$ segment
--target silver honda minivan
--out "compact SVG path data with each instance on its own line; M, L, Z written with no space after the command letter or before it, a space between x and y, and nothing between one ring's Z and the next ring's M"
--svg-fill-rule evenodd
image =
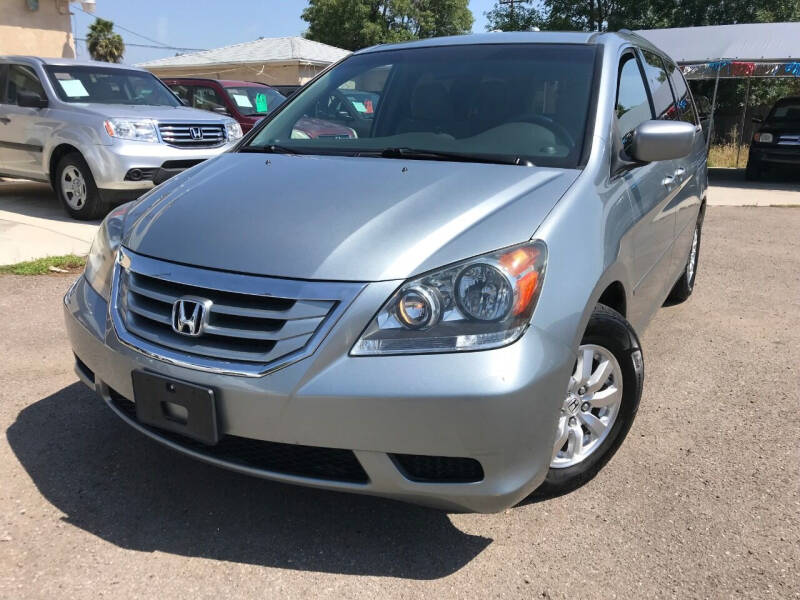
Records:
M536 493L556 496L586 483L611 459L632 425L642 393L644 362L639 336L662 303L683 301L691 295L696 275L707 182L705 149L694 103L679 69L659 50L634 34L538 33L469 35L376 47L355 53L326 71L258 125L233 149L163 183L138 201L113 210L100 227L83 274L64 297L65 315L79 375L126 423L159 442L199 460L255 476L336 490L379 495L456 510L496 512ZM355 109L368 124L354 137L299 136L294 126L300 119L317 118L349 126Z

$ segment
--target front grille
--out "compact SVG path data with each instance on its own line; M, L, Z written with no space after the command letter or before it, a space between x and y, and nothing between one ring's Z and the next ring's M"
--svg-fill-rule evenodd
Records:
M195 453L232 464L269 472L324 480L354 483L368 483L368 476L351 450L307 446L264 441L230 435L222 436L216 445L210 446L175 433L138 423L135 404L113 390L109 390L113 406L130 419L157 436L168 440Z
M471 483L483 480L484 474L481 464L477 460L470 458L401 454L390 455L406 477L413 481L432 483Z
M189 147L193 148L212 147L219 146L225 143L226 139L225 126L221 124L164 123L160 123L158 127L162 140L167 144L178 147Z
M118 335L124 342L157 357L189 366L246 375L259 375L310 354L363 285L325 282L313 282L234 274L185 266L149 258L121 249L112 290L112 318ZM186 296L210 302L201 335L194 337L176 331L173 327L173 307L178 300Z
M800 134L784 134L779 136L777 141L778 145L800 145Z

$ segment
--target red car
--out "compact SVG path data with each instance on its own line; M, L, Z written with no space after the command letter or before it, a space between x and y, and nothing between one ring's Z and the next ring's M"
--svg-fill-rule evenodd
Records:
M164 82L181 100L185 105L231 116L241 125L243 132L248 132L262 118L286 100L285 96L269 86L259 83L242 81L195 78L164 78ZM306 117L296 123L292 136L314 138L326 137L339 138L357 138L356 130L323 119Z

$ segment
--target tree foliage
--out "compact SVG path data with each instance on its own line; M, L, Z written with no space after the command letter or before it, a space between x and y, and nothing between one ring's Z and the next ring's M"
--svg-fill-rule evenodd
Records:
M514 11L518 16L516 20L509 19L510 5L497 3L486 15L489 30L499 29L504 31L529 29L531 25L550 30L616 31L623 28L642 29L761 22L791 21L800 20L800 0L543 0L535 5L529 0L515 3Z
M125 46L122 37L113 31L113 22L99 18L89 27L89 32L87 36L87 46L92 59L100 61L117 63L121 62L125 50Z
M354 50L377 44L439 36L464 34L470 32L474 18L468 7L468 0L309 0L309 4L302 14L302 18L310 25L305 35L309 39L350 50Z
M530 0L524 0L512 4L508 3L497 3L492 10L488 11L485 15L487 19L487 30L492 31L529 31L535 28L544 28L545 22L544 16L540 10L531 4Z

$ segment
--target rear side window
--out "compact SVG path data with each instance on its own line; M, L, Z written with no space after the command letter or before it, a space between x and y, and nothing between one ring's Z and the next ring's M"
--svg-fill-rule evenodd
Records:
M33 69L24 65L10 65L8 72L7 104L17 104L17 95L18 91L24 91L36 93L42 98L46 98L46 95L38 77Z
M619 74L619 83L617 92L616 111L619 130L624 146L628 146L634 129L643 122L652 119L652 114L646 86L639 68L638 62L633 55L629 54L622 58Z
M668 62L667 66L673 87L679 119L698 126L699 121L690 91L684 78L680 70L674 65Z
M656 117L657 119L674 120L678 120L678 113L675 106L669 79L662 60L658 55L645 50L643 50L644 64L645 74L651 91Z

